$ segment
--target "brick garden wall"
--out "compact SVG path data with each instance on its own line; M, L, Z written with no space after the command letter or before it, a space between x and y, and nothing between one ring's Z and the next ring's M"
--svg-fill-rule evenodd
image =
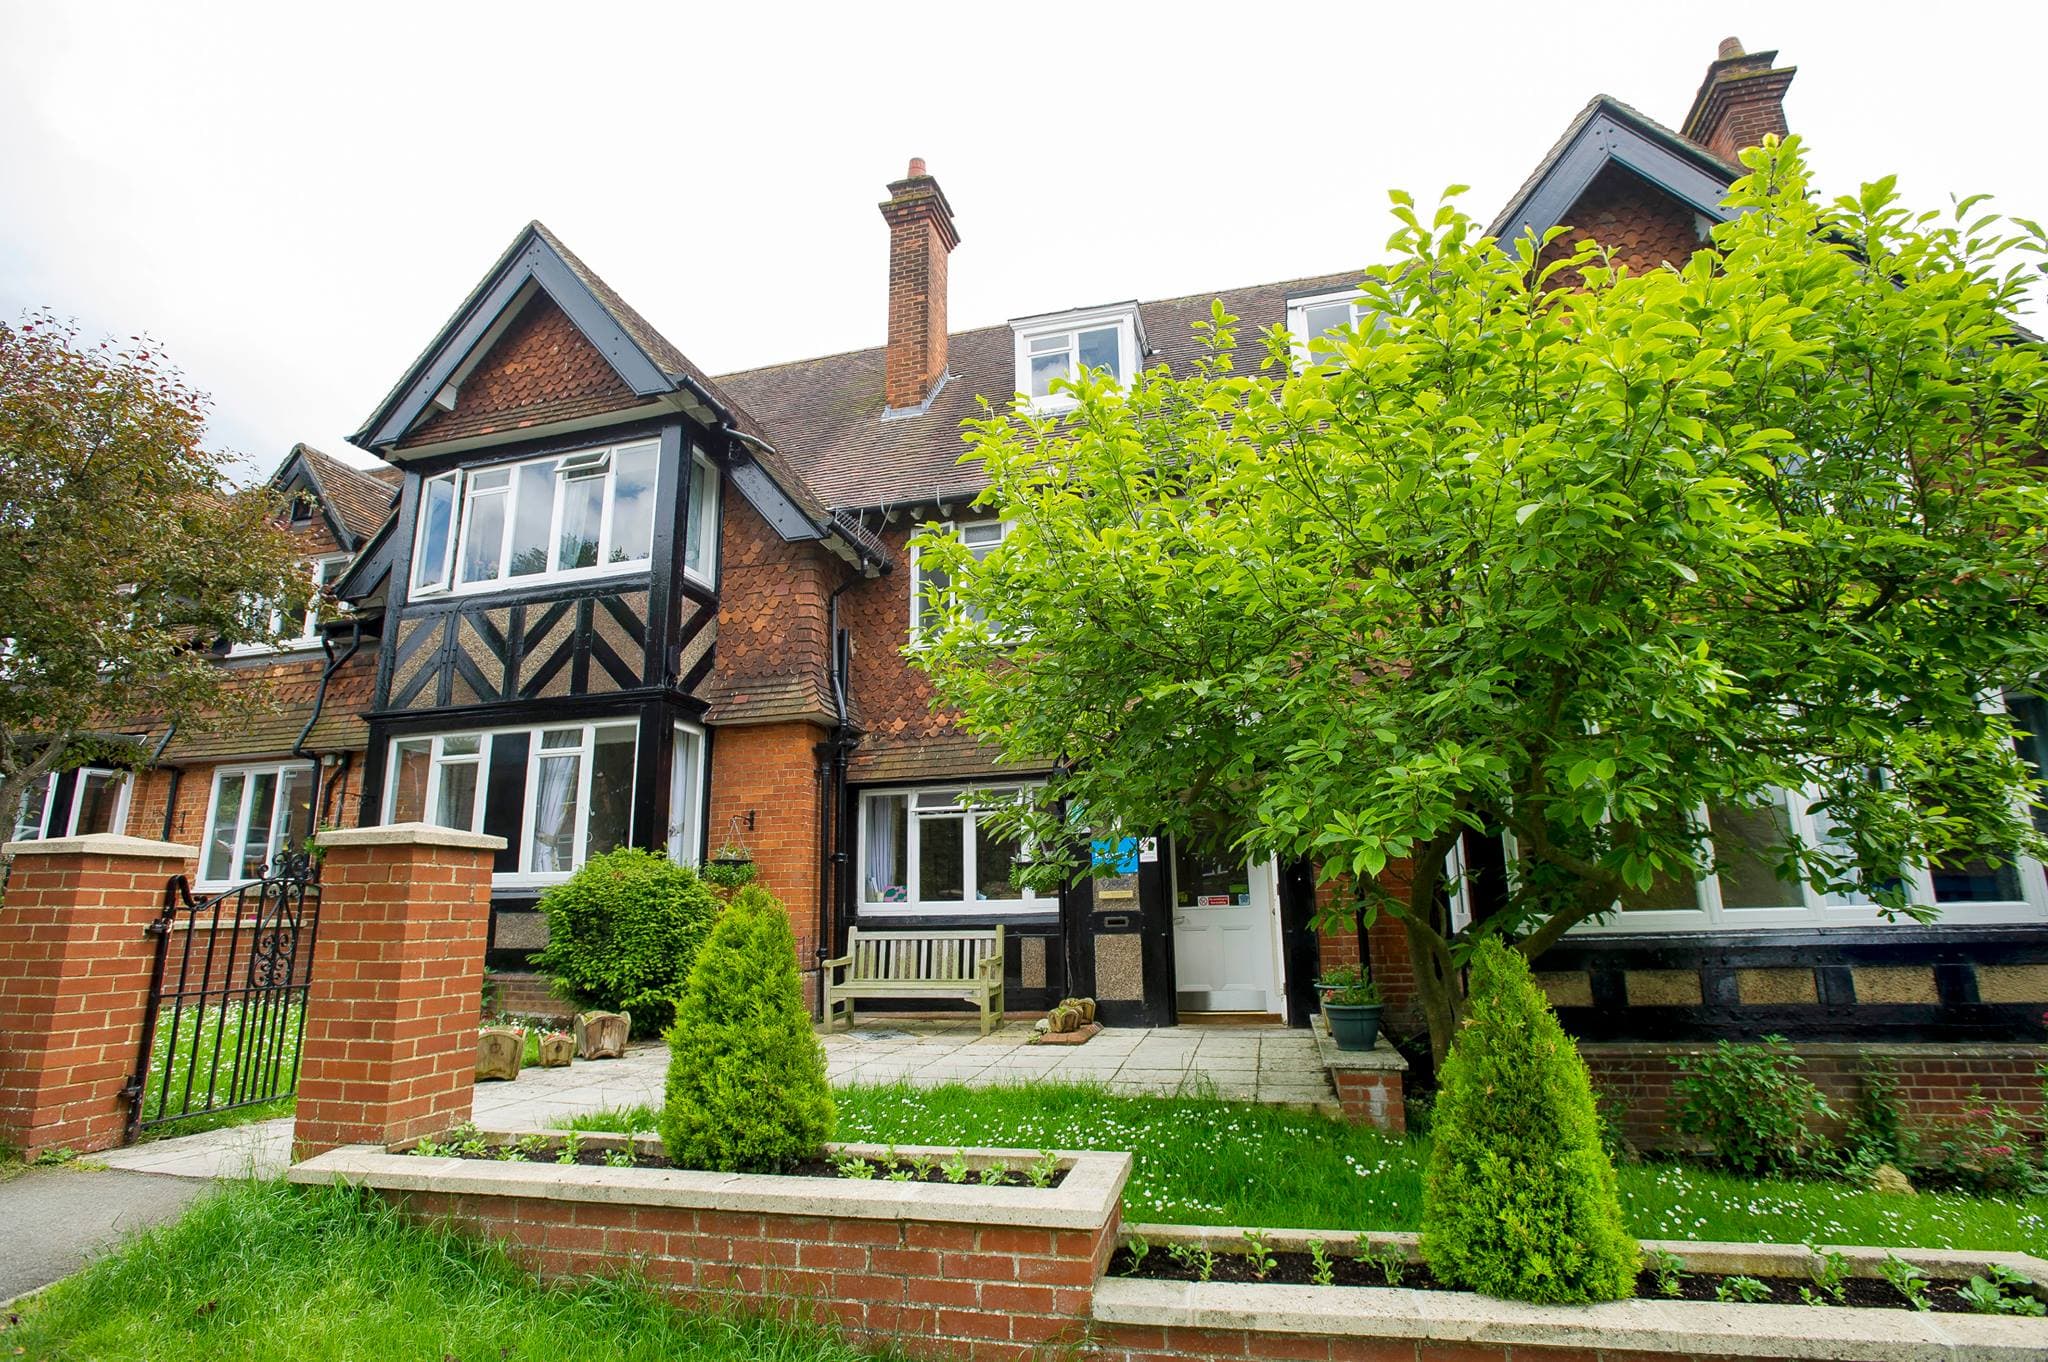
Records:
M789 1317L823 1316L848 1332L894 1342L925 1356L1003 1360L1054 1354L1077 1339L1090 1312L1093 1287L1116 1244L1117 1221L1092 1231L715 1211L462 1194L410 1192L395 1198L406 1212L501 1241L527 1267L551 1278L612 1271L633 1260L649 1281L687 1300L717 1301L738 1295Z

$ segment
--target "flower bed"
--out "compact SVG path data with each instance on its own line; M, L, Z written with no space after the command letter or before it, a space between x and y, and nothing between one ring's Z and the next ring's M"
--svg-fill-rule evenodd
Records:
M1564 1357L1552 1349L1731 1358L1855 1358L1875 1362L1941 1357L2009 1361L2048 1356L2048 1322L2016 1314L1984 1313L1941 1284L2002 1281L2001 1297L2048 1301L2048 1263L2018 1254L1974 1254L1673 1242L1644 1244L1647 1262L1669 1253L1683 1262L1675 1296L1655 1269L1645 1271L1638 1300L1583 1306L1535 1306L1445 1289L1420 1265L1416 1235L1359 1235L1130 1225L1095 1298L1098 1350L1105 1358L1266 1356L1275 1334L1310 1337L1461 1344L1470 1359ZM1886 1277L1888 1265L1904 1263L1929 1282L1926 1311L1914 1309ZM1729 1281L1757 1281L1768 1294L1731 1301L1713 1297ZM1830 1303L1806 1304L1801 1288Z

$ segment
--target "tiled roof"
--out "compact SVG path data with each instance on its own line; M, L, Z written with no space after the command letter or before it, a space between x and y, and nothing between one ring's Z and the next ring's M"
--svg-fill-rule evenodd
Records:
M718 388L742 401L765 426L782 455L822 501L839 511L939 500L959 502L984 485L974 469L960 466L962 419L981 414L980 398L1006 407L1016 389L1013 332L1006 324L948 335L948 378L921 414L884 418L884 349L880 347L720 376ZM1201 350L1192 324L1207 319L1213 298L1239 318L1239 353L1257 353L1257 335L1268 326L1286 324L1286 300L1290 295L1345 287L1357 281L1361 272L1345 272L1138 304L1142 325L1152 349L1145 362L1184 371Z
M303 443L294 446L294 454L303 458L321 500L358 543L374 535L389 515L403 476L398 470L387 467L365 471Z

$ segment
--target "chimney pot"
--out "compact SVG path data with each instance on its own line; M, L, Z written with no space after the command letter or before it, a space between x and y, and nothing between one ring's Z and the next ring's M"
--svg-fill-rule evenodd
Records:
M878 206L890 229L888 320L884 392L886 407L894 411L917 407L924 402L947 371L947 270L949 253L960 240L949 203L921 158L910 158L907 178L889 184L890 198Z
M1717 60L1725 61L1745 55L1744 49L1739 39L1731 36L1721 40L1718 47Z

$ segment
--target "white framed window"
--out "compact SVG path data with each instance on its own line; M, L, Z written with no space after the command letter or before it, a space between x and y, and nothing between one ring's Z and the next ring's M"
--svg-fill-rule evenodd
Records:
M302 614L288 615L281 603L266 601L253 605L270 636L280 639L276 644L239 644L230 649L231 656L295 650L320 646L320 623L327 612L326 590L341 579L352 560L346 553L308 559L307 568L313 589Z
M313 830L313 772L309 763L297 763L217 768L213 775L197 884L202 890L218 890L261 877L280 854L301 845Z
M703 843L704 805L706 796L704 731L697 726L679 721L674 726L669 813L668 852L670 859L677 864L696 865L700 863Z
M56 782L53 774L45 773L24 791L17 805L11 840L33 840L43 838L50 825Z
M125 831L133 784L132 773L111 768L85 767L68 774L46 773L24 791L15 813L11 841L107 833L119 834Z
M719 548L721 483L718 470L701 450L692 448L688 481L688 512L683 561L685 576L707 587L715 586Z
M385 823L420 822L507 837L508 847L497 862L493 883L508 885L558 883L588 859L631 842L638 723L630 719L482 730L392 739L381 815Z
M999 837L983 816L996 800L1017 796L1018 787L981 792L983 804L968 802L973 792L952 787L900 789L866 792L860 797L858 874L860 915L872 917L931 915L1008 915L1057 912L1058 898L1014 885L1011 880L1022 850L1016 840Z
M920 547L912 545L909 577L911 584L910 638L913 643L921 641L929 630L935 628L954 599L953 587L944 569L923 560ZM943 522L936 527L942 532L960 539L977 562L984 560L1014 531L1014 521L990 519L970 522ZM981 612L969 606L967 612L970 618L982 618Z
M1361 325L1369 316L1356 289L1347 289L1327 293L1291 298L1288 302L1288 327L1293 336L1299 361L1303 364L1329 362L1333 334Z
M422 483L415 534L412 591L415 596L442 592L464 593L608 575L646 567L651 555L659 458L659 442L651 439L500 465L442 473Z
M1058 411L1074 405L1072 394L1056 391L1056 383L1075 380L1084 369L1106 371L1120 387L1128 384L1142 361L1144 337L1135 303L1077 312L1013 320L1016 362L1016 388L1036 411Z

